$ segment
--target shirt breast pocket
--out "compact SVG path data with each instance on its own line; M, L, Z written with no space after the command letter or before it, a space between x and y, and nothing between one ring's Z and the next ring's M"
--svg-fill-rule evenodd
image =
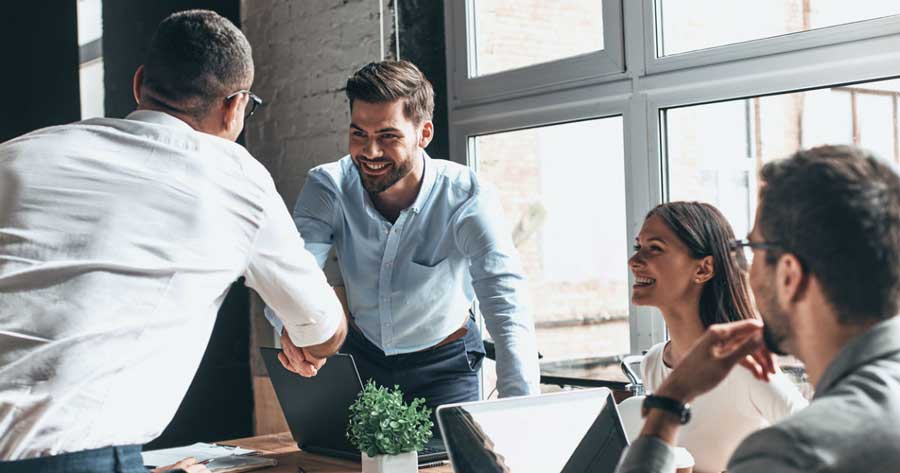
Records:
M446 266L448 262L447 256L442 258L437 258L433 260L430 260L426 258L414 258L410 260L413 267L418 267L426 271L444 266Z
M414 292L418 294L418 298L429 303L442 299L452 285L452 269L448 257L433 263L429 262L421 262L414 260L410 260L409 270L404 278L409 285L418 288Z

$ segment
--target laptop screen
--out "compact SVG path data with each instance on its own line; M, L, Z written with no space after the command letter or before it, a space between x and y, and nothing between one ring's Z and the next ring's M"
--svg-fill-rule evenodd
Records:
M449 405L439 408L437 416L455 473L486 473L490 472L537 473L613 472L627 444L627 439L609 389L601 388L535 396Z

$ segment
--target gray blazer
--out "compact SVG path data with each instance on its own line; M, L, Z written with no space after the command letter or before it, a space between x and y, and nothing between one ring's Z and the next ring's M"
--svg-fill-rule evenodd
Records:
M818 384L816 393L809 407L771 426L748 436L729 459L728 473L847 472L881 472L900 471L900 317L895 317L877 325L848 343L826 370ZM618 468L617 473L650 473L674 471L674 449L656 437L640 437L629 448Z

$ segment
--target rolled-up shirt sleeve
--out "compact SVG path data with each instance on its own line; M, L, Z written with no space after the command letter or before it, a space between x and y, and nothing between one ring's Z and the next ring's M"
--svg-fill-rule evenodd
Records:
M258 232L245 274L247 285L257 291L267 306L267 318L280 322L296 346L309 346L324 342L334 335L344 314L341 305L325 277L315 257L305 249L304 243L282 200L274 190L274 185L266 197L264 220Z
M456 226L457 245L470 261L470 273L474 290L489 333L495 341L499 396L504 397L539 393L539 369L533 320L526 306L526 284L519 257L505 223L499 202L488 188L482 187L481 191L471 199L461 211Z
M314 171L309 173L307 180L298 197L293 212L294 222L304 241L306 249L313 254L320 267L324 267L327 257L334 243L335 212L337 207L337 198L335 192L334 185L324 173Z

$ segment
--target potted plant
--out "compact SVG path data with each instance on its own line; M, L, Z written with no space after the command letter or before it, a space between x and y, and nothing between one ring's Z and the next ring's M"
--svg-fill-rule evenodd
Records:
M362 454L362 473L414 473L418 471L417 452L422 449L432 436L431 430L433 425L430 419L430 409L424 406L424 399L416 398L408 405L404 401L398 385L391 389L375 385L373 381L369 380L350 408L347 436L350 441Z

